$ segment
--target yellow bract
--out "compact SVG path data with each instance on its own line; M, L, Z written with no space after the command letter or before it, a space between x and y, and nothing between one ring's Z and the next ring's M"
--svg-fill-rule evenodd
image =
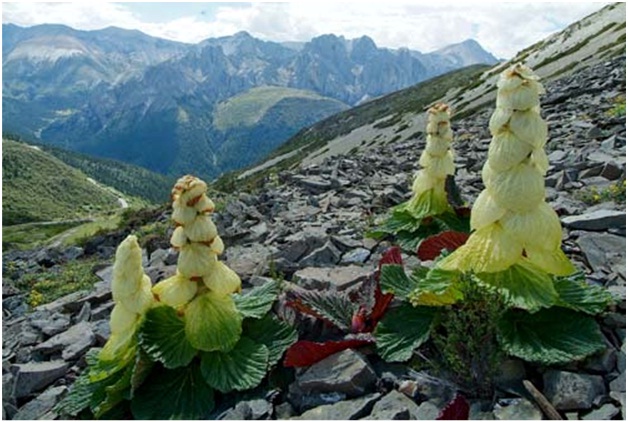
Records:
M422 217L441 214L449 209L445 188L445 180L448 175L453 175L455 170L453 153L450 148L453 136L450 125L449 108L444 104L438 104L428 110L427 136L426 147L420 158L419 163L423 168L416 173L412 187L413 197L404 207L413 214Z
M490 120L490 129L493 136L489 150L488 159L482 170L482 178L486 187L480 194L472 209L471 218L471 227L474 231L467 243L438 263L441 268L447 270L470 271L478 273L491 273L505 270L526 258L532 264L549 273L557 275L568 275L576 270L561 250L562 230L558 216L544 200L545 195L544 176L549 164L543 148L547 140L547 125L540 116L538 95L543 92L543 88L531 70L520 63L503 72L498 82L497 107Z

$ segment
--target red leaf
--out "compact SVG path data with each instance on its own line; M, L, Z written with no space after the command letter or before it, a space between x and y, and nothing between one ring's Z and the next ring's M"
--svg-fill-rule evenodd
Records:
M469 420L469 415L470 407L468 402L462 395L456 394L455 398L446 405L441 411L436 419L437 420Z
M464 244L469 237L469 234L461 232L450 231L446 231L439 234L431 236L422 241L417 251L418 258L423 261L432 260L439 256L444 248L449 251L453 251Z
M378 269L375 273L375 280L379 283L380 272L382 265L389 264L394 264L403 265L403 262L401 254L401 249L397 246L393 246L388 249L382 256L379 262Z
M391 293L383 294L378 283L375 295L376 301L370 316L370 319L372 323L372 327L371 332L375 327L375 326L383 316L389 304L395 296Z
M287 351L284 360L284 366L289 367L303 367L310 366L323 359L338 352L351 348L355 348L372 343L372 340L360 339L352 339L354 340L331 341L319 343L308 341L299 341L292 345Z

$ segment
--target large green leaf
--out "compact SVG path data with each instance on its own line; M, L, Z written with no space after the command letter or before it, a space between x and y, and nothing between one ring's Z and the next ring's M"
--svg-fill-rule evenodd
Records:
M287 349L298 340L298 335L296 331L293 327L271 315L267 315L261 319L246 319L243 324L243 334L250 338L257 343L263 344L268 348L269 354L268 363L269 367L275 365L280 359Z
M475 275L481 282L489 286L496 288L499 293L503 295L507 302L510 306L527 310L531 312L535 312L542 308L548 308L556 304L558 298L558 294L555 289L553 281L550 275L526 260L521 260L520 262L510 267L506 270L494 273L479 273Z
M261 318L268 313L277 297L280 292L280 284L276 281L272 281L256 287L244 294L234 294L233 297L237 308L244 318Z
M416 289L410 294L409 300L415 306L444 306L453 304L465 297L458 286L461 274L455 271L446 271L436 267L430 270L424 278L418 280Z
M550 365L555 364L564 364L582 359L603 349L605 345L603 336L595 320L590 317L568 309L554 307L549 309L544 309L532 314L524 311L512 310L506 313L498 323L498 339L503 349L508 353L527 361Z
M257 343L246 337L241 337L239 341L231 351L227 352L207 352L201 354L201 372L206 382L212 387L224 393L235 390L241 391L255 387L260 383L266 374L268 366L269 351L265 345Z
M186 337L185 332L185 323L183 319L177 315L177 310L168 306L160 306L150 309L147 313L143 324L140 330L140 344L143 350L155 361L161 362L166 368L171 369L188 365L191 361L198 351L190 344Z
M388 311L385 316L378 324L374 333L376 339L377 349L380 354L386 361L393 362L401 362L410 359L414 350L426 341L429 337L433 322L437 312L436 308L420 307L414 307L408 303L404 302L398 308L394 308Z
M310 309L328 321L340 328L347 331L351 329L353 315L357 312L359 305L351 301L346 294L328 290L324 291L309 291L303 290L296 295L301 304Z
M105 394L105 398L101 402L94 406L92 406L92 410L96 418L99 418L111 410L122 401L130 399L131 395L131 381L134 365L129 365L119 378L113 383L104 388Z
M383 293L391 293L401 299L405 299L412 291L416 286L416 281L410 279L406 274L402 265L386 264L381 266L380 279L380 285Z
M221 295L209 291L193 299L185 309L185 335L194 348L206 351L228 351L233 348L240 338L242 317L236 308L231 295Z
M131 403L131 409L135 419L148 420L194 420L205 419L214 407L214 392L205 381L197 364L192 364L186 367L170 370L159 366L154 369L136 393Z
M568 277L560 277L555 280L555 288L559 296L558 306L562 306L593 315L603 312L612 302L612 296L602 287L590 285L585 281L584 273L580 272Z

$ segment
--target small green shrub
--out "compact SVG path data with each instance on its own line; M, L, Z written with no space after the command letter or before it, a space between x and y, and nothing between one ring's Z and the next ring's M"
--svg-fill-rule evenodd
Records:
M611 201L621 204L626 202L626 180L615 182L602 189L593 186L577 192L576 197L588 205L592 205L604 202Z

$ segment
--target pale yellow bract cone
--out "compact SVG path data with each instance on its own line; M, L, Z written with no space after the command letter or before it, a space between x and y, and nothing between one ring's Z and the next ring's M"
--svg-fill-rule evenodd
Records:
M453 175L455 171L454 156L451 147L453 135L450 125L450 111L447 105L439 103L428 110L427 136L426 147L420 158L419 163L422 168L416 173L412 187L413 196L406 206L408 211L421 217L442 214L450 209L445 188L445 180L448 175Z
M498 84L497 107L490 120L490 131L493 136L489 149L488 159L482 171L482 178L486 187L474 204L471 215L471 227L474 231L468 242L438 264L444 270L472 271L477 273L502 271L526 259L548 273L558 275L569 275L576 270L560 249L562 237L561 225L557 215L545 201L544 176L548 167L548 160L543 148L547 140L547 125L540 116L539 95L544 92L537 76L523 64L516 64L501 74Z
M136 236L130 235L117 248L113 272L112 287L112 295L115 303L110 320L111 335L99 356L104 360L112 360L118 357L120 351L124 351L133 339L137 328L145 312L150 308L154 301L151 291L151 283L149 277L145 275L142 266L141 249L137 241Z
M203 283L206 288L221 295L227 295L241 290L241 281L238 275L217 259L224 250L224 245L210 216L214 209L214 203L206 196L207 186L205 182L191 175L186 175L177 181L172 191L173 209L173 219L177 226L171 238L171 245L180 252L176 275L159 283L153 287L152 292L159 301L172 307L179 308L189 303L199 293L199 283Z

